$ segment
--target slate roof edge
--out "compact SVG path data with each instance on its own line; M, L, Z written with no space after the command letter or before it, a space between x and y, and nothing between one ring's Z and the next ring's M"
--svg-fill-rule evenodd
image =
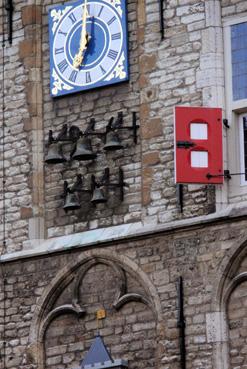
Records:
M52 238L45 240L30 240L28 248L16 252L3 254L0 258L0 263L3 263L15 260L49 254L78 248L103 245L110 242L131 239L148 235L177 230L181 228L186 228L207 224L226 219L232 219L240 217L246 217L247 213L247 200L237 205L233 204L226 207L224 210L204 216L172 221L164 224L154 224L148 225L144 223L140 222L126 224L105 228L101 228L79 233Z

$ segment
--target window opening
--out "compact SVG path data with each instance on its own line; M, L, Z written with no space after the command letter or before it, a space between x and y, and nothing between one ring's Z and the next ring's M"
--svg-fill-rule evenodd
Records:
M231 48L232 70L232 92L234 101L238 100L247 99L247 22L236 24L231 26Z

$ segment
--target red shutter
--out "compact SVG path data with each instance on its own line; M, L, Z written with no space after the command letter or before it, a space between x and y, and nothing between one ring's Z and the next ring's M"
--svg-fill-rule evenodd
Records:
M190 107L185 107L179 106L175 108L175 179L176 183L188 183L223 184L223 177L213 177L209 178L208 174L215 175L223 175L222 144L222 109L218 108Z

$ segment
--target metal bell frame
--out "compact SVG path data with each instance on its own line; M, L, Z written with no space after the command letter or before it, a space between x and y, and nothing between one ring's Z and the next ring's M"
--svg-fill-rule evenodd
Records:
M113 117L110 119L107 126L106 125L105 138L105 142L104 149L105 151L109 151L118 150L124 147L121 143L117 132L120 130L133 130L133 140L136 145L137 143L137 129L140 127L137 124L136 112L132 112L132 125L130 126L123 126L123 112L119 112L115 122ZM111 146L107 140L107 135L112 141L113 145Z
M96 176L92 175L91 180L91 190L92 194L91 203L95 205L108 202L107 201L107 198L106 198L104 193L102 189L103 184L100 184L96 182L95 177Z
M63 143L65 144L67 143L74 144L74 147L70 155L70 156L73 160L73 155L76 151L77 146L77 142L83 137L87 137L90 133L94 131L95 122L95 118L91 118L91 119L86 130L83 132L76 126L75 125L71 126L68 130L68 128L67 124L64 124L60 132L56 138L53 138L53 134L52 130L49 131L48 148L48 153L49 151L49 146L53 144ZM84 157L83 156L83 155L77 157L75 160L90 160L96 158L96 154L87 150ZM45 162L49 164L52 163L57 163L50 161L50 162L45 159ZM65 159L64 157L64 161L68 161Z
M77 178L74 184L70 187L68 186L68 182L64 180L64 191L61 197L62 198L64 199L64 204L63 208L66 212L70 210L76 210L82 207L81 206L78 196L78 193L82 192L87 193L91 193L91 189L84 189L83 186L83 181L82 176L81 174L77 174ZM67 200L69 196L70 200L71 198L71 202L74 201L74 206L72 202L71 206L70 204L66 205L67 202L70 202ZM75 196L73 198L72 194L73 195Z
M48 146L48 150L47 154L45 158L45 162L48 164L54 164L63 163L67 161L63 154L62 148L60 144L53 138L53 134L51 129L49 132Z
M75 183L70 187L68 186L68 182L64 180L64 191L61 197L64 199L64 204L63 208L66 212L70 210L76 210L81 207L79 201L77 197L77 193L83 192L92 194L91 202L95 205L102 203L106 203L107 199L101 189L102 187L115 188L119 188L119 193L120 201L124 201L124 187L128 186L128 184L124 182L123 170L119 167L119 178L118 182L110 182L110 173L109 168L105 168L104 173L100 181L96 181L94 174L91 177L91 189L83 189L83 182L82 175L78 173ZM68 196L71 202L66 206L66 201L68 202ZM98 194L95 194L95 191L98 191ZM73 194L74 196L70 196Z
M104 186L110 188L119 188L120 191L119 192L120 201L123 201L124 199L124 187L127 187L128 185L124 180L123 170L120 167L119 170L119 178L118 182L110 182L110 171L108 167L106 168L105 168L103 176L100 182L96 182L94 174L92 177L92 188L91 186L92 192L93 192L97 186L99 188Z
M118 131L123 130L133 130L133 140L136 145L137 141L137 129L140 127L137 124L136 112L132 113L132 126L123 126L123 112L119 112L117 117L114 122L114 117L111 117L108 123L104 132L96 131L94 130L95 124L95 119L91 118L89 123L85 131L83 132L75 125L71 126L68 130L67 124L64 124L60 132L56 138L53 137L53 132L51 129L49 132L48 147L48 154L45 159L46 164L54 164L68 161L63 155L61 147L57 146L57 160L49 159L49 148L53 145L70 143L74 144L74 148L70 154L71 160L92 160L96 158L97 154L90 150L90 156L88 152L84 155L78 155L77 158L75 154L76 150L78 141L82 141L80 145L83 145L82 137L88 138L90 136L103 136L105 142L104 151L112 151L121 149L123 146L120 141L118 137ZM107 135L111 134L116 137L114 145L110 147L106 145ZM75 158L72 156L75 155Z

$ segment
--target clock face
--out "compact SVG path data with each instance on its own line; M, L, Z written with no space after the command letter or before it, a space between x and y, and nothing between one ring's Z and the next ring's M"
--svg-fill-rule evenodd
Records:
M126 9L125 0L88 0L84 0L73 3L57 6L50 9L49 16L50 54L50 83L51 95L54 97L107 85L113 84L128 80L129 76L128 67L127 42Z

